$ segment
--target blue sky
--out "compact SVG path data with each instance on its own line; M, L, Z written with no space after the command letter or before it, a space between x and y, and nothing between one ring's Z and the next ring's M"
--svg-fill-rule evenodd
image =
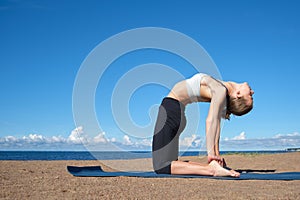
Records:
M0 109L0 149L78 149L79 141L86 141L95 146L104 146L109 142L117 143L121 148L130 147L138 144L149 147L151 137L138 142L128 134L123 132L114 121L110 107L113 89L119 78L138 65L150 63L160 63L175 69L185 77L189 77L196 72L189 63L175 55L154 49L132 52L117 59L106 72L99 83L106 85L97 88L95 99L95 111L103 131L88 139L85 127L74 123L72 108L72 96L74 83L81 64L95 47L110 37L127 30L144 27L160 27L175 30L188 36L198 42L209 54L217 66L223 79L240 82L247 81L255 91L254 100L254 108L251 114L241 117L234 117L223 125L221 149L274 149L300 146L300 109L298 105L300 99L298 78L300 70L299 52L300 40L300 3L296 1L155 1L35 1L1 0L0 5L0 25L1 29L0 46L0 84L1 88ZM149 108L160 103L161 99L167 94L168 89L155 85L146 85L133 93L129 105L129 109L133 122L144 127L155 115L156 107L154 106L149 117ZM208 105L200 105L200 124L190 119L189 124L198 124L199 130L182 135L182 144L192 144L196 149L203 146L205 116ZM77 135L73 134L77 127Z

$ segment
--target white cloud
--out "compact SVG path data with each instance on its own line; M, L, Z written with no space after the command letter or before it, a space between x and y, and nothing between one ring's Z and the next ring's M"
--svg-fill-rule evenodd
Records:
M273 137L274 138L282 138L291 137L295 137L300 136L300 133L296 132L293 133L284 135L285 134L278 134Z
M143 139L143 140L139 142L139 145L149 147L153 146L152 145L152 140L147 139Z
M196 139L196 135L194 134L190 137L186 137L180 140L180 145L185 147L189 147L193 145L194 140Z
M53 143L63 143L67 141L67 139L66 139L61 136L52 136L50 140L52 144Z
M145 139L131 138L130 136L126 135L124 135L121 142L117 141L117 139L113 138L108 141L112 142L115 145L122 149L123 148L127 150L151 150L152 143L152 139L143 138Z
M69 143L76 144L92 145L103 144L107 143L111 140L107 138L105 136L105 132L102 132L97 135L94 137L89 137L88 134L85 133L83 127L81 126L79 126L72 131L67 140ZM115 141L114 137L113 140Z
M117 146L122 149L139 150L150 150L152 145L152 138L146 138L142 139L132 138L128 135L124 135L123 138L108 138L105 132L100 133L94 137L89 137L84 131L83 127L80 126L71 131L70 135L68 137L58 136L46 136L39 134L31 134L21 137L10 136L0 137L0 149L4 150L15 149L49 149L53 150L64 149L80 149L80 147L94 148L106 150L110 147ZM296 132L287 134L278 134L268 138L260 138L248 139L245 132L243 132L234 137L221 139L220 144L221 150L259 150L282 149L300 146L300 133ZM184 148L188 147L197 150L202 149L205 139L194 134L186 137L180 137L180 147Z
M30 143L44 143L46 142L46 138L41 135L35 134L29 134L29 136L23 136L23 137L22 139L27 142Z
M241 132L240 135L233 137L232 141L233 140L245 140L246 138L245 132Z
M296 133L288 134L278 134L272 137L266 138L260 138L246 139L246 138L245 134L242 134L238 135L242 137L239 137L231 139L226 138L220 142L223 149L238 150L283 150L287 148L294 147L299 147L300 145L300 135L297 131ZM243 138L243 135L245 136L245 139L236 139L239 138Z
M16 142L19 140L15 137L13 136L12 136L6 136L5 138L4 136L3 142L10 142L8 143L13 142L11 143Z
M67 140L69 143L80 144L84 143L84 144L88 143L88 139L84 133L83 128L84 127L80 126L76 128L72 131Z
M126 145L133 145L132 141L130 140L129 136L125 135L124 134L123 140L123 144Z
M93 142L98 143L107 143L109 140L105 138L105 132L101 132L103 133L99 133L98 135L94 137Z
M226 141L239 140L246 140L246 135L244 131L239 134L240 135L235 136L232 138L225 137L224 139L221 138L222 141Z
M202 149L203 148L205 139L201 138L202 137L195 135L197 134L193 134L190 136L188 136L181 138L179 144L181 149L182 148L192 148L198 150Z

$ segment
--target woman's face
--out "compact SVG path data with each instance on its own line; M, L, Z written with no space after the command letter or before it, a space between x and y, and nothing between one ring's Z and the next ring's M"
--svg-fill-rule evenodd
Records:
M239 84L238 97L243 97L248 100L249 105L253 103L253 99L252 94L253 96L254 92L248 84L249 83L245 82L240 84Z

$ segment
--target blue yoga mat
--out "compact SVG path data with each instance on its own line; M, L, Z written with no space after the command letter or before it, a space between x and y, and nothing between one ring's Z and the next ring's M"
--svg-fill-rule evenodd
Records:
M68 172L75 176L82 177L115 177L119 176L132 177L157 178L207 178L211 179L232 180L300 180L300 172L295 172L273 173L241 173L240 177L239 178L229 177L215 177L211 176L189 175L177 175L161 174L157 174L154 172L107 172L103 171L101 167L99 166L86 166L82 167L72 166L67 166L67 168Z

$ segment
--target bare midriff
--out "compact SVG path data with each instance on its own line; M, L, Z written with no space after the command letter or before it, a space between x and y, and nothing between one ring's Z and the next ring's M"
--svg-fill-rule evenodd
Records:
M169 97L175 99L179 101L183 104L186 105L192 102L188 94L187 88L186 84L187 84L185 80L183 81L181 81L176 84L175 85L170 92L167 97ZM210 102L211 98L210 92L208 87L207 87L206 83L202 81L200 87L200 97L196 98L198 99L198 102Z

